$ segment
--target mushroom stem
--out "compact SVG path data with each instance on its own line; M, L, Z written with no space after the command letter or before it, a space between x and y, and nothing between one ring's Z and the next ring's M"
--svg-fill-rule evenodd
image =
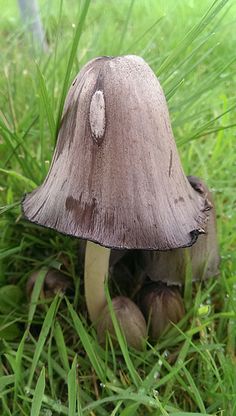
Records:
M86 246L85 261L84 274L85 296L87 307L91 321L94 323L98 320L102 310L105 306L107 302L106 299L104 287L105 280L108 275L109 263L110 254L111 250L89 241L88 240Z

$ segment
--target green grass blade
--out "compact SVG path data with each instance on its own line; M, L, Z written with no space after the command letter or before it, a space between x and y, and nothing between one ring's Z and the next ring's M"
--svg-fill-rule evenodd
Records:
M47 119L49 127L52 140L55 137L56 127L53 112L50 102L49 94L48 93L45 80L42 74L38 65L36 65L38 78L39 85L40 99L42 99L43 106Z
M131 404L124 409L120 414L120 416L133 416L137 415L137 411L140 405L140 403L133 403ZM119 403L118 404L119 406Z
M94 342L91 337L86 330L82 322L77 314L72 307L68 300L67 301L67 305L73 321L74 327L78 335L89 358L92 365L100 380L105 384L106 382L106 376L103 369L102 361L94 348Z
M124 41L128 26L131 15L135 0L131 0L130 3L128 10L123 28L121 35L120 40L118 47L118 54L121 54L122 49Z
M4 376L1 376L0 379L0 392L2 392L5 388L6 387L12 384L14 384L15 380L15 376L13 375L8 375Z
M200 21L200 22L195 25L187 34L183 39L181 43L175 48L161 65L158 70L158 76L169 69L172 66L174 66L175 61L185 50L188 47L192 44L193 40L197 38L200 34L209 24L216 16L228 2L228 0L215 0Z
M20 205L21 201L20 201L4 206L0 207L0 215L7 212Z
M51 329L53 320L60 301L58 297L56 296L51 304L45 317L41 331L38 339L33 357L33 358L28 381L28 388L30 388L35 372L41 354L50 330Z
M177 140L179 146L180 146L188 142L198 139L198 138L208 134L229 128L231 128L235 127L235 123L234 123L229 126L221 126L214 128L211 130L206 130L210 127L217 121L218 121L226 115L236 109L236 105L234 105L229 108L212 119L203 124L200 128L198 128L196 132L192 136L183 139Z
M191 390L195 399L195 401L198 407L201 412L206 413L206 410L202 399L200 394L199 393L198 388L195 383L189 371L185 368L183 368L183 371L185 375Z
M39 298L40 294L43 284L46 274L49 271L45 268L43 268L39 273L34 285L30 300L30 305L28 315L28 327L29 327L33 319Z
M9 176L10 176L15 179L20 183L18 184L26 184L30 189L34 189L37 185L35 182L28 178L24 176L19 173L12 170L8 170L6 169L0 168L0 172L1 172Z
M77 385L76 370L77 360L77 356L75 356L73 361L71 369L69 370L68 377L68 403L69 409L68 416L76 416L76 412L77 392Z
M13 156L15 157L25 176L31 178L35 179L35 174L32 170L32 165L28 161L32 159L31 149L25 145L24 134L22 138L15 132L11 131L4 123L4 121L0 119L0 132L2 135L4 140L11 151L11 157ZM39 170L39 165L35 159L34 164ZM3 165L6 167L6 165L9 161L9 156ZM23 157L19 157L20 149L23 153Z
M60 401L56 400L54 400L48 396L44 394L42 399L43 403L53 411L53 416L55 413L55 416L58 415L63 415L68 416L68 407L60 403ZM29 392L33 393L32 389L31 391L30 389Z
M15 363L15 374L14 393L14 399L13 404L14 410L16 409L17 397L20 388L22 387L23 383L23 382L22 361L23 357L25 342L26 339L28 335L28 330L26 330L19 344L18 348L16 352Z
M128 370L131 378L135 386L139 388L141 380L132 362L127 345L125 338L119 325L114 312L107 284L106 282L105 287L105 292L109 308L116 335L118 341Z
M1 249L0 252L0 260L2 260L10 256L14 255L22 250L23 246L23 244L20 245L20 246L12 248L6 249Z
M186 309L187 310L189 310L191 308L192 304L192 264L190 256L190 253L188 249L184 249L184 253L185 273L185 277L184 296L184 301Z
M125 49L124 54L128 53L130 51L131 54L134 48L140 41L141 40L150 32L158 25L163 18L163 16L162 16L159 18L147 29L130 45Z
M210 415L207 413L198 413L186 412L182 411L184 412L178 412L170 413L169 416L212 416ZM211 415L213 416L215 415Z
M79 42L81 37L85 22L90 3L91 0L85 0L84 5L79 18L74 37L70 53L63 84L60 100L59 108L58 112L57 119L56 131L58 132L61 118L65 99L67 92L70 80L70 77L73 64L76 54Z
M41 412L40 412L43 400L43 396L45 388L45 368L43 367L41 371L40 375L37 382L33 398L31 410L30 416L40 416Z
M68 372L70 368L69 365L68 355L63 333L60 323L57 321L56 321L54 329L54 336L56 343L59 355L63 366L66 371Z

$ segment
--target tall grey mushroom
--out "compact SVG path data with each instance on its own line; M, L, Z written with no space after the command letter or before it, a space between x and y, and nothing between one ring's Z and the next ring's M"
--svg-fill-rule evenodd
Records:
M204 232L207 215L204 196L191 187L182 169L171 127L168 110L164 94L157 78L146 62L140 57L129 55L118 57L99 57L86 64L72 83L65 104L56 147L49 172L43 184L31 193L26 195L22 205L25 218L33 222L69 235L87 240L85 264L85 293L89 314L92 322L96 322L106 304L103 284L108 272L110 249L167 250L190 246L195 243L199 234Z
M217 237L216 216L215 207L212 195L203 180L194 176L189 176L188 179L192 187L200 194L205 196L206 209L210 210L205 234L200 236L195 244L188 248L184 248L176 249L164 252L152 251L141 251L139 258L139 265L144 276L148 277L152 282L143 285L137 296L139 305L150 325L149 333L152 340L156 341L168 326L170 321L176 323L181 320L184 314L184 307L183 302L180 296L179 288L184 285L187 271L190 265L193 281L199 281L218 276L220 259Z

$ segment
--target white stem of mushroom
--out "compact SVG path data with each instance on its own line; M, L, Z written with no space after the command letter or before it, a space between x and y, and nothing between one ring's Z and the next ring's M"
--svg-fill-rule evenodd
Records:
M84 275L85 295L88 310L91 321L95 324L98 319L102 310L105 306L107 302L106 299L104 286L105 280L108 276L110 254L111 250L89 241L88 240L86 246Z

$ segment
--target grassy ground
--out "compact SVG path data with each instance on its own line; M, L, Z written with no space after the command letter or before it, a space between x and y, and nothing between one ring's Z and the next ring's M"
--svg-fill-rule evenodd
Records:
M25 35L15 2L0 0L1 15L0 120L0 196L2 208L0 225L0 415L118 415L122 416L141 415L211 415L236 416L236 360L235 356L236 330L236 256L235 201L236 171L235 104L236 78L235 30L236 8L232 1L182 0L91 1L83 3L71 0L39 2L49 45L49 53L35 56ZM22 219L19 203L23 195L41 183L49 167L56 136L56 129L68 85L81 66L94 56L133 53L145 58L159 77L167 96L174 132L186 174L194 174L204 178L214 193L217 210L219 240L222 260L220 278L194 288L195 295L187 318L178 328L174 328L154 346L147 344L144 353L131 350L119 337L119 346L114 346L109 341L104 349L98 344L95 331L88 323L82 290L81 265L78 259L78 241L32 225ZM40 304L39 294L45 266L60 268L63 262L67 265L66 272L74 281L74 294L67 300L59 295L51 302ZM26 282L32 271L43 269L30 304L25 293ZM89 7L85 18L85 6Z

